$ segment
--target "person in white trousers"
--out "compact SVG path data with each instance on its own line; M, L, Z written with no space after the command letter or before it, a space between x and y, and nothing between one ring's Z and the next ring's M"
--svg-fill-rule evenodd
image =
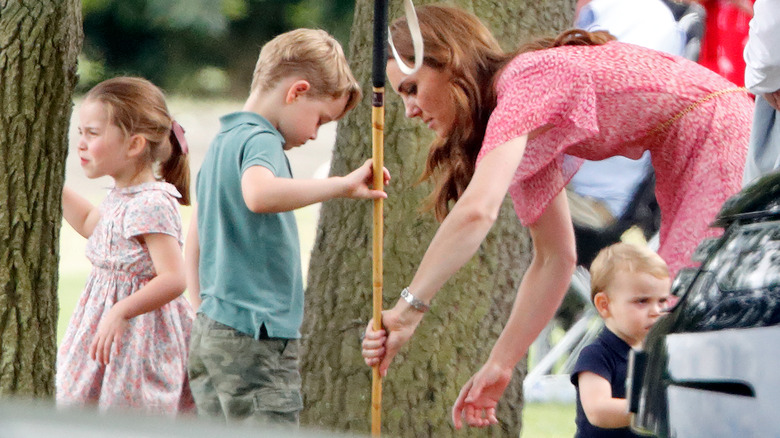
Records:
M756 95L756 102L750 144L743 179L743 186L760 176L780 168L780 75L780 0L757 0L754 5L754 15L750 22L749 36L744 53L746 63L745 84L749 91Z

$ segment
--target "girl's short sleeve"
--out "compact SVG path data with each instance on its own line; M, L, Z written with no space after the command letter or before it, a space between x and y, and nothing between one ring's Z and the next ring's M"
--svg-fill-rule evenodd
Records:
M157 190L147 190L138 194L128 201L123 220L123 237L127 239L146 234L158 233L171 235L181 242L182 231L181 218L174 198L163 191Z
M497 82L497 105L489 120L482 146L477 159L477 165L485 155L503 143L543 127L550 128L529 140L510 189L516 212L524 226L535 222L550 202L565 186L577 170L583 160L566 155L566 150L571 146L597 136L599 131L596 110L596 94L593 80L589 72L576 64L576 58L568 55L567 46L563 48L531 52L520 55L508 65Z

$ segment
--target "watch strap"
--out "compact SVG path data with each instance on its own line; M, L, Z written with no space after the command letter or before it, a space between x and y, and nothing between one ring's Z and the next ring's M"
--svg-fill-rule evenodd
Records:
M429 310L429 306L417 298L409 291L408 286L401 291L401 297L416 310L423 313L427 312Z

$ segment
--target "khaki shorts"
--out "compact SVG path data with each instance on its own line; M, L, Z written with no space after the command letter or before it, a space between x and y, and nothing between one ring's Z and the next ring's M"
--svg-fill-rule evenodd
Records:
M302 408L301 379L298 367L299 341L294 339L270 338L256 339L198 313L192 331L188 366L190 385L196 404L199 416L218 419L230 424L276 424L297 426Z

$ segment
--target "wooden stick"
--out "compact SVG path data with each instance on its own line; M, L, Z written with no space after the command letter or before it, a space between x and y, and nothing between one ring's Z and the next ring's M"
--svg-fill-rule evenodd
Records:
M382 297L383 289L383 199L375 199L373 207L373 330L380 330L382 326L381 319L383 301ZM373 188L383 190L383 148L384 106L372 106L373 177ZM379 437L381 433L381 412L382 390L382 378L379 372L379 365L374 365L372 372L372 437ZM374 99L377 99L377 95L381 95L383 100L384 88L373 88Z
M383 155L384 131L384 98L385 70L387 58L386 42L387 30L387 0L375 0L374 5L373 49L372 58L372 142L373 164L373 188L377 190L383 190L384 184L384 159ZM375 199L373 206L373 319L373 330L380 330L382 326L381 315L383 303L382 295L383 287L383 235L384 231L383 210L383 199ZM372 437L379 437L381 432L382 377L379 372L379 365L375 365L372 370L371 425Z

